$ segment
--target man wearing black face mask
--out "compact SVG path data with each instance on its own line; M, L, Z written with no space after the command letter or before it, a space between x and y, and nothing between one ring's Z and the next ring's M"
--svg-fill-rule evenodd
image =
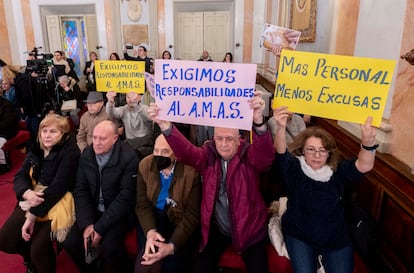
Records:
M139 253L135 265L135 272L155 272L159 273L172 272L191 272L188 260L198 247L201 192L200 178L198 173L190 166L177 162L171 148L162 134L157 137L154 146L153 154L146 157L140 162L137 183L137 201L136 212L139 222Z

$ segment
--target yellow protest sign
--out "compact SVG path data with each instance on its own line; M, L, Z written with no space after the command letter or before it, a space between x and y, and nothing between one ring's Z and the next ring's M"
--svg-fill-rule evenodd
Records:
M293 112L363 124L367 116L373 116L372 126L379 127L385 106L396 62L392 60L385 60L347 56L333 55L285 50L281 54L277 82L275 89L273 107L285 105Z
M95 60L95 75L96 81L97 91L103 92L114 91L118 93L126 93L132 91L142 94L145 92L145 61L129 61L99 60Z

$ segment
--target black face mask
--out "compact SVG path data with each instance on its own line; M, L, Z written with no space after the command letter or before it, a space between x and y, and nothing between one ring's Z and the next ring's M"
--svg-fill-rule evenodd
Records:
M169 157L159 156L154 156L155 161L157 166L157 169L161 171L162 170L170 166L171 164L171 159Z

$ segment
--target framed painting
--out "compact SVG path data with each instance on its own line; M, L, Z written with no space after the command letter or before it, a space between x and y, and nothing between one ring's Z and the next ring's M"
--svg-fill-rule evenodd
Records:
M314 42L316 35L316 11L317 7L316 4L316 0L292 0L290 8L290 28L301 32L300 42Z

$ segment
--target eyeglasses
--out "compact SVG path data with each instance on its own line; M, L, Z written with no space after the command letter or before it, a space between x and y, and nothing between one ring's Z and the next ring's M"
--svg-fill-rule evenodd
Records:
M309 155L316 155L316 153L320 153L318 154L322 157L325 157L329 155L329 151L328 151L324 149L320 149L318 150L313 147L308 147L306 148L305 149L305 153Z
M215 136L215 141L217 142L221 142L219 143L224 142L229 143L230 141L230 143L235 141L238 138L234 136L221 137L223 136L217 136L216 138Z

